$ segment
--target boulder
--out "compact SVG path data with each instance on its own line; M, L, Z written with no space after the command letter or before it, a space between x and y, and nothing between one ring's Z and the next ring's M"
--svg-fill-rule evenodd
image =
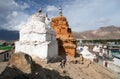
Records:
M12 68L16 68L23 72L24 73L30 74L31 73L32 63L32 59L29 55L22 52L17 52L19 53L14 53L11 57L8 63L8 67Z

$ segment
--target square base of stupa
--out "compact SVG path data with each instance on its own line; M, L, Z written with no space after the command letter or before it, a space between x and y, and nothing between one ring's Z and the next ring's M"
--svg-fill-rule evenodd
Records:
M58 48L56 42L43 42L36 44L38 43L29 42L25 42L19 41L15 43L15 52L18 53L16 52L21 52L25 53L29 55L33 58L39 58L45 60L47 60L57 57L58 53Z

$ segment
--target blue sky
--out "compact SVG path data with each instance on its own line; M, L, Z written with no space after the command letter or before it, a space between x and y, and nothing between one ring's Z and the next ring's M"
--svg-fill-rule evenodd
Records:
M48 12L50 18L54 17L59 15L59 10L58 12L59 5L62 5L63 11L63 15L67 18L69 25L70 29L71 27L73 31L77 31L79 32L89 30L99 29L97 28L102 27L113 25L120 27L120 0L0 0L0 29L15 30L19 30L21 24L23 24L28 20L29 16L37 12L40 7L44 8L43 9L43 14L45 15L46 12Z

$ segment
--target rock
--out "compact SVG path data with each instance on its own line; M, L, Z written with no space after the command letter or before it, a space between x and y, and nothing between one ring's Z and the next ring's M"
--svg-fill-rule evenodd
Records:
M23 72L24 73L30 74L32 71L31 67L32 69L32 58L27 54L20 52L18 53L14 53L11 57L8 63L8 67L12 68L16 68Z
M29 76L23 73L19 70L15 68L7 67L6 67L4 71L3 71L1 75L0 73L0 79L29 79Z
M0 75L0 79L30 79L31 75L30 77L29 74L32 74L33 63L31 62L33 62L31 57L29 55L22 52L18 52L20 53L14 53L11 57L6 68L4 70Z

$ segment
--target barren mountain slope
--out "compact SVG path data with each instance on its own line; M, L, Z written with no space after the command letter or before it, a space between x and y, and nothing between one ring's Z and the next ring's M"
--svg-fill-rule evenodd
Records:
M87 39L120 39L120 27L110 26L106 27L102 27L96 30L92 30L83 32L78 32L80 33L74 32L73 34L76 38Z

